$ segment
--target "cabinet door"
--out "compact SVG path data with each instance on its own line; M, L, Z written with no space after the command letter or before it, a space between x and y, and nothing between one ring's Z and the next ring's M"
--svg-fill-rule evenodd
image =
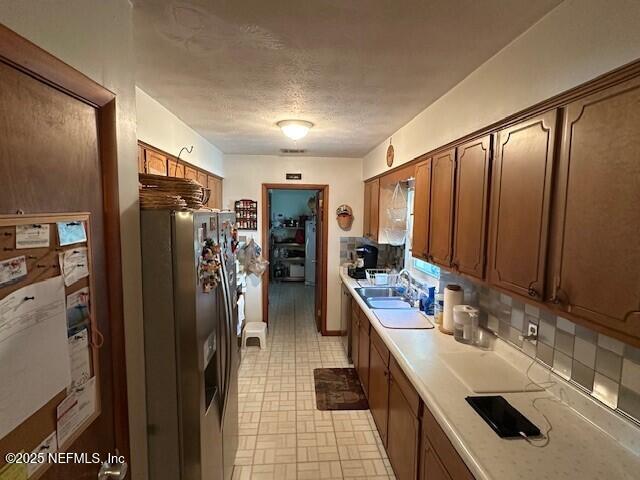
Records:
M184 176L185 178L193 180L198 181L198 171L194 168L187 165L185 165L185 171Z
M370 196L371 189L371 185L369 182L365 182L364 187L363 225L363 237L369 237L371 228L371 194Z
M428 246L430 209L431 179L431 159L416 164L415 175L415 189L414 196L412 244L412 253L414 257L418 257L426 260L428 255Z
M197 171L197 179L196 179L203 187L207 188L208 182L208 178L206 173L201 171Z
M577 101L567 106L564 117L558 183L558 197L553 268L550 290L561 308L612 330L640 338L640 79L635 79Z
M498 134L492 180L492 187L489 264L488 276L491 283L519 294L540 300L544 290L550 199L557 114L555 110L500 131Z
M490 162L491 158L491 136L485 136L462 145L457 148L457 170L456 174L455 219L453 254L452 266L459 272L481 279L484 275L488 202Z
M146 165L145 156L145 150L143 146L138 145L138 172L141 173L145 173L145 163Z
M184 165L174 159L169 158L168 161L168 176L180 178L184 178Z
M450 266L451 258L453 224L454 202L455 160L455 148L433 156L431 171L432 176L431 189L428 258L429 261L446 267Z
M421 457L420 480L452 480L449 474L434 451L433 448L428 441L423 440L422 453Z
M207 185L211 192L209 201L207 205L211 208L222 209L222 200L221 202L222 191L221 190L222 184L221 180L216 177L212 176L208 176L208 180Z
M359 334L358 357L358 372L365 395L368 397L369 376L370 362L370 340L369 335L370 323L363 311L360 310Z
M147 149L145 153L146 157L146 173L150 174L161 175L167 176L167 157L154 151Z
M365 192L364 207L363 224L364 236L374 240L378 240L379 218L379 189L380 187L379 178L365 183Z
M351 321L351 349L352 361L355 369L358 371L359 363L359 310L360 310L357 306L356 309L352 310Z
M373 345L370 349L369 382L369 395L368 400L371 413L376 425L384 446L387 447L387 427L389 400L389 374L388 369L381 355Z
M388 427L387 450L390 462L398 480L413 480L417 478L419 437L420 433L418 420L414 414L410 405L392 376L391 377L389 389L388 410Z

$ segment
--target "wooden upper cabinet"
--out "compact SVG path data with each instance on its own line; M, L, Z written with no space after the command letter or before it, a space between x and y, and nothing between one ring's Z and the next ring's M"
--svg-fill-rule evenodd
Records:
M488 276L491 283L516 293L541 300L545 285L545 267L548 237L554 149L556 133L557 111L554 110L499 131L496 143L492 183L489 262Z
M427 261L447 267L451 264L454 205L454 188L456 164L456 153L454 148L439 153L432 158L431 170L430 215L428 236L429 241Z
M184 179L185 178L193 180L198 181L198 170L188 165L185 165L184 175Z
M217 177L213 176L208 176L208 187L211 192L208 204L210 208L222 209L222 180Z
M145 150L141 145L138 145L138 172L141 173L145 173L146 169Z
M364 236L374 240L378 240L379 220L379 198L380 182L378 178L365 183L364 202L363 229Z
M552 266L549 277L550 298L567 311L613 330L640 338L640 79L637 78L571 103L566 107L563 120L563 138L560 151L558 178L557 206L553 232Z
M486 231L490 174L491 148L491 136L488 135L459 146L457 152L456 194L455 199L455 221L452 265L457 271L480 279L484 277L486 238Z
M428 255L428 240L430 208L431 170L431 158L417 164L415 170L415 181L412 242L412 255L426 260Z
M197 176L196 180L205 188L208 188L208 177L206 173L202 171L198 170L197 172Z
M184 178L185 170L184 164L174 159L170 158L168 160L168 176L180 178Z
M167 157L159 153L152 150L146 149L146 173L151 174L167 176Z

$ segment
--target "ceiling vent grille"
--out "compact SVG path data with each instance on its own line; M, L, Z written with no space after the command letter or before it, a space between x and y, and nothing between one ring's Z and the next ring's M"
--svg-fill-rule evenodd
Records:
M306 149L295 149L283 148L279 150L282 154L289 155L297 155L306 153Z

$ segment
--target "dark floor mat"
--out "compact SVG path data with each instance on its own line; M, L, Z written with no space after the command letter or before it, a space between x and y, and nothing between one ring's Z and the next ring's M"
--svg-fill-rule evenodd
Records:
M367 410L369 406L356 371L354 368L319 368L314 370L314 374L317 408L320 410Z

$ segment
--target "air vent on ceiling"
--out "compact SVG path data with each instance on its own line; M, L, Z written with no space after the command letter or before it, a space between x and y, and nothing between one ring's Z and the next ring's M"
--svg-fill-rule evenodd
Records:
M294 154L301 154L306 153L306 150L304 149L293 149L283 148L279 151L283 154L291 155Z

